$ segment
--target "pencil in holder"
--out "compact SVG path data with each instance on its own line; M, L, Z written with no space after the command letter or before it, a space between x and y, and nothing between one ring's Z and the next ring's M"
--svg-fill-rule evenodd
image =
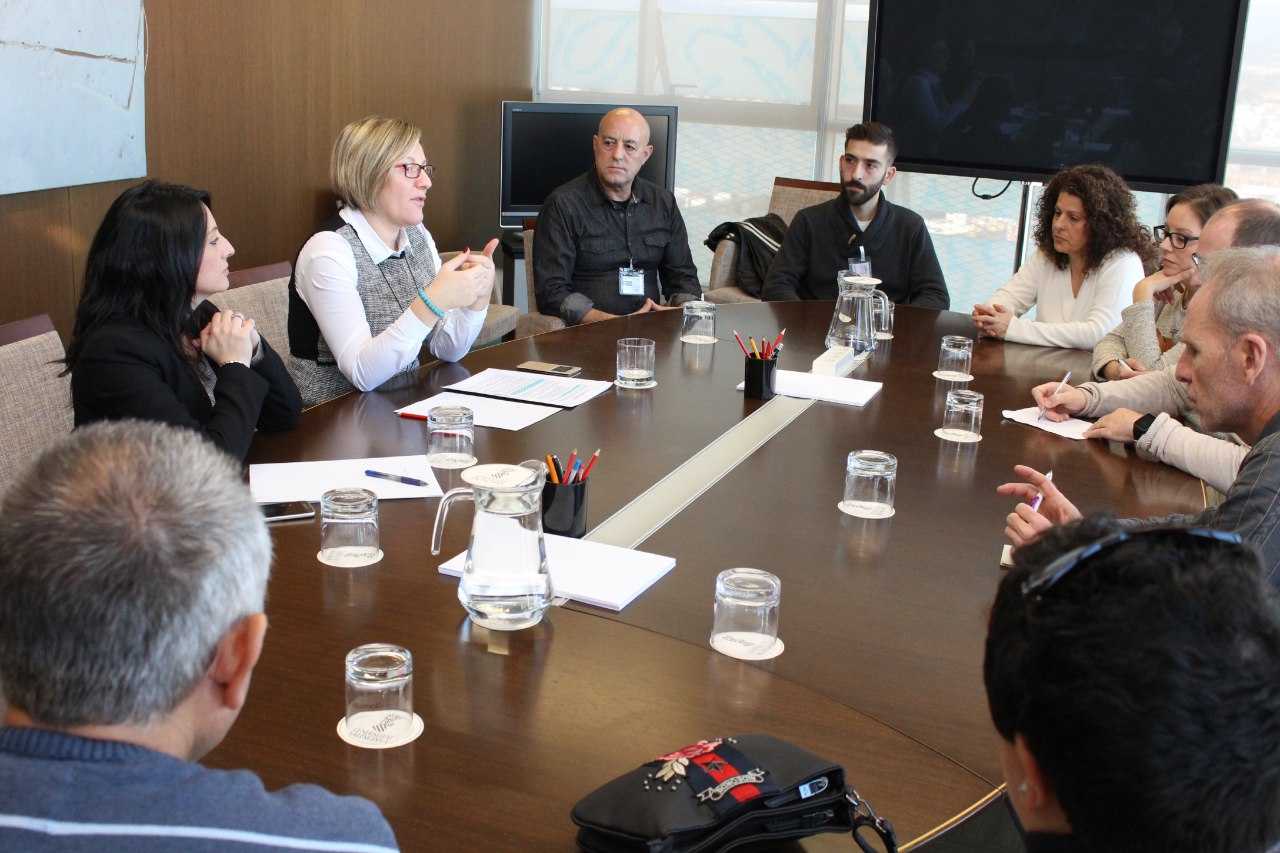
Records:
M777 364L776 358L764 359L748 357L744 359L745 366L744 385L744 394L746 398L767 401L775 397L775 376Z
M566 485L553 483L549 481L544 485L542 496L542 516L544 532L574 538L582 538L586 531L587 488L588 481L578 482Z

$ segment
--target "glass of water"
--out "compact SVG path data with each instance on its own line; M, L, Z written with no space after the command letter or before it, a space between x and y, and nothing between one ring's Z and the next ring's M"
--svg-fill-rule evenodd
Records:
M717 340L715 331L716 313L716 305L710 302L702 301L690 301L683 304L682 330L680 339L683 343L694 344L715 344Z
M435 406L428 411L428 448L426 460L431 466L444 469L466 469L478 463L474 451L474 419L472 410L464 406Z
M346 686L346 734L350 741L375 748L387 748L409 742L414 736L413 685L413 662L411 653L406 649L392 644L374 643L359 646L348 653L345 660Z
M340 488L327 491L321 497L321 548L317 556L320 562L333 566L351 568L373 564L382 559L383 553L380 548L377 498L374 492L359 488Z
M844 495L838 506L841 511L853 516L865 518L889 518L895 513L894 502L896 480L897 460L893 454L872 450L858 450L849 454L847 459Z
M615 384L621 388L634 389L648 389L656 386L655 373L656 346L654 340L641 338L622 338L617 341L617 376Z
M894 304L886 295L883 303L876 301L873 311L873 318L877 340L893 340L894 312Z
M752 568L731 568L718 573L715 586L714 623L710 640L711 646L726 655L740 659L757 660L774 656L778 642L779 611L781 583L779 578L768 572Z
M980 430L983 408L983 394L971 390L955 389L947 392L945 409L942 425L934 434L945 440L963 443L973 443L981 440Z
M972 381L973 377L970 373L974 340L964 336L944 336L941 340L938 368L932 376L945 381L964 382Z

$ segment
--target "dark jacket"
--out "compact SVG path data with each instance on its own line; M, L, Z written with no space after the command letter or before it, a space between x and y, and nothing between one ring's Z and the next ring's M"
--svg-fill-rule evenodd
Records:
M215 403L211 404L194 367L174 352L171 346L135 319L121 315L88 332L72 376L71 387L76 427L100 420L140 418L193 429L242 461L247 455L255 428L271 431L291 429L297 423L302 407L299 392L280 358L263 337L260 358L252 368L236 363L212 367L217 378L214 389ZM204 327L218 308L206 301L194 310L187 328L193 333Z
M1028 833L1025 838L1027 853L1088 853L1089 848L1074 836L1039 833Z
M686 229L674 196L662 187L639 177L634 180L630 200L616 203L605 196L593 169L553 190L541 207L534 235L533 268L538 312L562 318L569 325L577 324L591 308L619 316L639 309L648 298L674 306L702 296L689 245ZM643 271L645 295L621 295L617 270L630 264Z
M785 222L778 214L770 213L762 217L755 217L739 222L725 222L715 228L704 242L706 246L714 252L721 240L729 239L738 245L734 286L751 296L761 297L768 270L782 243L787 227Z
M843 194L832 200L800 210L788 230L781 249L770 268L765 285L765 300L833 300L837 297L836 271L847 268L847 259L860 257L859 246L863 247L871 263L873 276L882 281L881 288L894 303L941 309L949 308L949 297L941 269L928 231L923 219L912 210L888 202L882 192L872 224L862 233Z

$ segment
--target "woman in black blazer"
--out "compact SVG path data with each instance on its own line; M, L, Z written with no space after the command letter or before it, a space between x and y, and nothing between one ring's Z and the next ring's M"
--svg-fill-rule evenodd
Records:
M235 312L221 312L205 298L229 287L227 260L235 250L219 230L211 212L209 193L183 186L147 181L122 193L111 206L96 233L88 255L83 292L66 358L77 426L102 419L139 418L192 428L240 460L246 456L255 429L284 430L294 427L301 411L301 398L281 359L257 332L253 321Z

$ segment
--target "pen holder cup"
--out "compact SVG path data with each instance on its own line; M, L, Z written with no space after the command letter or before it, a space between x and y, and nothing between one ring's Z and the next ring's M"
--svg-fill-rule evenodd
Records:
M566 485L553 483L548 481L543 488L542 499L542 517L544 532L557 535L581 539L586 533L587 481Z
M745 358L744 389L745 398L767 401L772 399L775 395L775 376L777 364L776 358L768 359Z

